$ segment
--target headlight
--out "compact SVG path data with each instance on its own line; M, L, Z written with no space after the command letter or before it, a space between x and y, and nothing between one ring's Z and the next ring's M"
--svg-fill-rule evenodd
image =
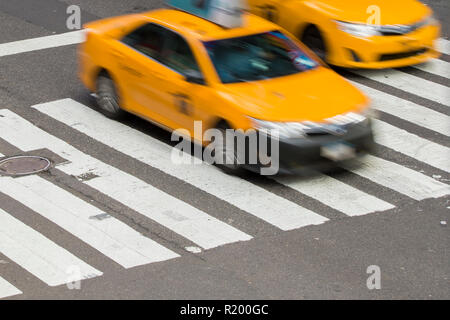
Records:
M339 21L334 21L338 24L339 29L345 32L358 37L368 37L377 35L381 35L382 34L378 31L378 27L375 25L352 23L351 23Z
M270 135L272 130L278 131L280 137L285 138L294 138L305 137L306 131L309 127L306 125L299 122L275 122L267 121L251 118L250 118L255 129L266 134Z
M362 113L351 112L339 115L326 119L322 122L314 122L310 121L298 122L274 122L261 120L253 118L250 118L255 129L266 134L271 135L271 130L277 130L280 138L299 138L306 137L309 132L325 131L328 132L327 128L330 126L346 126L348 125L362 123L371 118L371 109L367 109Z
M417 26L417 28L419 28L430 25L435 25L439 24L439 21L435 18L436 17L432 14L420 22L419 23Z

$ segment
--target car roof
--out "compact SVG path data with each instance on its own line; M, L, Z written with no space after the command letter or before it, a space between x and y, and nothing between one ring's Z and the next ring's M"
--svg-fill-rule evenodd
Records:
M208 41L227 38L236 37L265 32L279 29L279 27L272 23L255 15L248 13L243 13L243 27L227 29L203 18L198 17L192 14L176 9L159 9L143 13L141 14L150 20L170 28L182 34L187 34L202 41Z

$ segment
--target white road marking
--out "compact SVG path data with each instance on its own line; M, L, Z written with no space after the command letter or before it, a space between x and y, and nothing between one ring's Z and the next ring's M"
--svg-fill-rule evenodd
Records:
M443 105L450 106L450 99L448 99L448 94L449 88L445 86L398 70L390 69L384 70L358 70L350 71L359 75L399 89L412 94L437 102Z
M175 253L142 235L115 218L108 216L104 212L38 176L29 176L14 179L6 177L0 178L0 191L8 195L77 237L114 261L126 268L172 259L180 256ZM94 219L103 215L105 219Z
M191 206L176 198L171 196L135 177L85 154L72 146L40 129L9 110L0 110L0 137L24 151L46 148L52 151L71 162L60 165L58 169L69 175L77 177L86 184L120 202L136 211L197 244L203 248L208 249L233 242L250 240L252 237ZM91 178L83 181L83 177ZM109 131L108 135L114 133Z
M423 162L447 172L450 172L450 148L438 144L408 132L408 131L398 128L380 120L374 119L373 124L375 136L375 142Z
M450 137L450 117L446 115L414 103L383 92L361 84L353 81L350 82L367 94L372 100L373 108L384 112L431 130Z
M118 122L109 120L97 112L71 99L67 99L34 106L34 108L67 125L119 151L137 159L151 166L159 169L223 200L283 230L290 230L310 225L320 224L328 220L328 219L274 194L243 179L227 175L213 166L205 164L189 165L177 165L171 162L171 155L172 147L134 129L126 126ZM69 111L70 117L66 116Z
M418 201L429 198L438 198L450 194L450 186L435 180L425 175L395 163L371 155L367 155L362 158L354 160L358 167L356 168L344 165L344 167L354 173L381 185L405 195Z
M11 55L46 49L76 44L78 44L84 41L84 30L79 30L81 31L76 31L60 34L36 38L12 42L0 44L0 57Z
M385 211L396 207L382 200L367 194L340 181L326 175L317 173L316 175L308 178L289 177L277 178L276 181L319 201L334 209L338 210L349 216L357 216L379 211Z
M414 68L434 74L444 77L448 79L450 76L450 63L447 62L442 60L436 59L431 59L431 60L421 64L417 65L414 66Z
M22 294L23 292L18 289L1 277L0 278L0 299L9 297Z
M6 212L0 209L0 252L29 272L50 286L55 286L100 276L102 273L84 262L66 250L34 230L13 217ZM78 272L70 273L71 268L76 268Z
M438 51L445 54L450 55L450 41L442 38L439 38L437 41L437 43Z

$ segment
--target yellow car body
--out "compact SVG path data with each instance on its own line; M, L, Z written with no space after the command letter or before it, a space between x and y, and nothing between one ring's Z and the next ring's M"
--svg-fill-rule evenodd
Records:
M106 19L86 24L86 40L79 48L79 76L86 87L93 93L97 92L97 81L101 72L107 72L112 79L118 92L120 108L154 123L168 130L185 129L192 140L206 144L201 138L206 129L214 128L221 122L225 122L230 128L247 130L255 127L254 119L277 122L296 122L311 121L320 123L332 117L351 112L361 113L368 109L369 99L350 83L318 60L312 52L279 26L257 16L245 13L243 27L227 29L206 20L181 11L170 9L161 9L149 12ZM255 81L249 81L227 84L222 82L205 46L208 42L242 37L274 31L280 31L317 63L314 69L290 75ZM181 37L188 43L205 83L188 82L185 75L137 50L124 43L126 37L140 28L150 24L164 28ZM194 121L202 121L202 132L195 131ZM371 137L371 131L366 129L369 141Z
M436 41L440 35L440 25L433 17L432 9L416 0L248 0L250 12L266 18L278 24L289 31L301 40L308 39L308 33L314 32L314 36L319 33L326 51L322 58L332 65L351 68L371 68L375 69L400 67L422 63L432 58L438 57L439 53L436 48ZM355 28L370 28L367 34L355 33ZM377 33L372 27L381 27Z

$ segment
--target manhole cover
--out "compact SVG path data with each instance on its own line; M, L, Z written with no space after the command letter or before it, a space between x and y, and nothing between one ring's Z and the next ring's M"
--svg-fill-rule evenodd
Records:
M17 176L28 175L38 173L49 169L52 163L47 159L42 157L32 156L18 156L5 159L0 162L0 174L12 176Z

